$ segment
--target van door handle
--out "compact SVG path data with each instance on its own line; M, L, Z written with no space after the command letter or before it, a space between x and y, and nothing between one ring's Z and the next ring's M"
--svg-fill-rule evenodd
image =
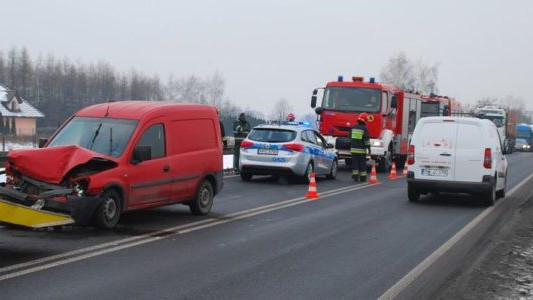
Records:
M169 165L165 165L163 168L164 173L165 172L169 172L170 170L170 166Z
M445 156L449 157L452 155L448 153L441 153L440 156Z

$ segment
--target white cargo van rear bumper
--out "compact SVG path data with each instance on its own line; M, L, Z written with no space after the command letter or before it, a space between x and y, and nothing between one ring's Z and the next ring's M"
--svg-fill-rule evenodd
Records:
M421 179L414 179L414 172L408 172L408 176L407 181L408 185L414 188L422 193L437 192L463 193L474 194L484 194L489 193L494 185L494 177L489 175L483 176L482 182L468 182L446 181L433 180Z

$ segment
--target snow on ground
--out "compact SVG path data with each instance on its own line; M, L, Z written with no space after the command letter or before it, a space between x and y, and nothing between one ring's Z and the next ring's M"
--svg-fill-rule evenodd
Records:
M31 143L18 143L6 141L5 146L5 150L3 151L8 151L12 150L23 149L34 148L34 144L30 142ZM0 142L0 147L2 147L1 143Z
M223 169L225 170L234 168L233 167L233 155L224 155L223 158Z

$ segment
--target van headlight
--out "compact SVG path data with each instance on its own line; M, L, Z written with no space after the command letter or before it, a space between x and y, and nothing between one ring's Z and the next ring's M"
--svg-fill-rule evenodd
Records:
M384 145L384 143L383 142L379 140L374 140L376 141L373 141L371 145L374 147L383 147Z

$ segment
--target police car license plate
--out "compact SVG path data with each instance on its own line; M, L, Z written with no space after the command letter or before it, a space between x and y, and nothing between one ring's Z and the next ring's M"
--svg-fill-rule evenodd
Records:
M278 150L276 149L258 149L258 154L261 155L278 155Z
M448 175L448 169L440 168L422 168L421 171L422 176L426 176L443 177L447 177Z

